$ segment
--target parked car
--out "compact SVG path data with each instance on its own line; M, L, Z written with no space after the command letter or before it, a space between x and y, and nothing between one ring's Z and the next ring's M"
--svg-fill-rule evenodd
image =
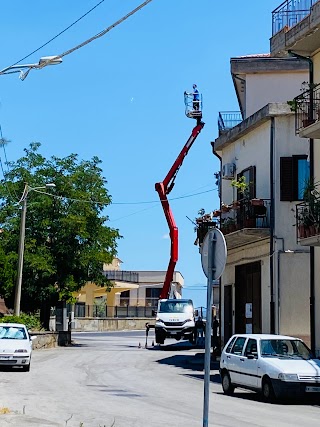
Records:
M222 351L220 363L220 372L223 390L225 394L231 395L236 387L239 387L261 392L266 401L287 397L314 395L320 396L320 360L313 357L312 353L301 339L288 336L264 334L238 334L231 337Z
M32 351L32 340L37 337L30 337L26 326L22 324L12 323L0 323L0 366L21 366L24 371L29 371L30 367Z

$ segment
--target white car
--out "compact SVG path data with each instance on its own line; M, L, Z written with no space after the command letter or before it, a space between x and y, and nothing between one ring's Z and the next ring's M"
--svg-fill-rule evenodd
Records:
M231 395L236 387L262 392L265 401L272 401L276 398L293 397L312 395L320 396L320 360L313 358L310 350L301 339L289 336L265 334L238 334L231 337L222 351L220 363L220 372L223 390L225 394Z
M37 337L30 337L26 325L14 323L0 323L0 366L21 366L25 372L30 370L30 366L32 350L32 340Z

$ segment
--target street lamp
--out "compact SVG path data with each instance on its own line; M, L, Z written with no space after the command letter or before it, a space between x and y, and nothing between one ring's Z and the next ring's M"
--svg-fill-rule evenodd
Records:
M30 64L23 64L13 65L0 70L0 75L16 73L18 72L20 73L19 77L22 81L26 78L29 73L31 69L41 69L48 65L57 65L61 63L63 59L58 56L44 56L46 57L41 57L38 63ZM27 69L26 72L22 70Z
M29 193L34 190L38 190L47 188L51 188L55 187L55 183L49 183L44 186L37 187L31 188L26 182L24 189L23 194L21 198L20 203L22 202L21 218L20 227L19 245L18 252L18 271L16 284L14 306L14 314L19 317L20 313L21 293L22 283L22 278L23 266L24 254L25 232L26 213L27 207L27 197Z

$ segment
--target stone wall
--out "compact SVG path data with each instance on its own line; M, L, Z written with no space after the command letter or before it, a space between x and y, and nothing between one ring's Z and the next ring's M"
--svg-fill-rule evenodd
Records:
M63 332L55 332L43 331L39 332L30 333L30 335L36 337L32 342L32 346L33 350L51 348L59 346L65 346L71 344L71 333L67 331Z

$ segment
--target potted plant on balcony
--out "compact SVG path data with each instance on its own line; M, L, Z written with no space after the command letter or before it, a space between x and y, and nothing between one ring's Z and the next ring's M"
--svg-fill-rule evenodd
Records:
M241 176L236 180L231 180L231 186L237 189L237 191L242 195L242 199L238 200L240 210L239 215L243 223L244 228L255 228L256 224L256 220L252 212L250 201L250 192L249 183L246 182L245 176Z
M306 181L303 193L303 199L305 203L300 210L298 219L299 229L299 234L300 238L313 236L320 233L320 194L316 187L318 186L318 183L314 183L314 181L310 179Z
M224 219L223 218L220 229L223 234L228 234L233 232L237 230L236 220L235 219L231 217L228 217Z

